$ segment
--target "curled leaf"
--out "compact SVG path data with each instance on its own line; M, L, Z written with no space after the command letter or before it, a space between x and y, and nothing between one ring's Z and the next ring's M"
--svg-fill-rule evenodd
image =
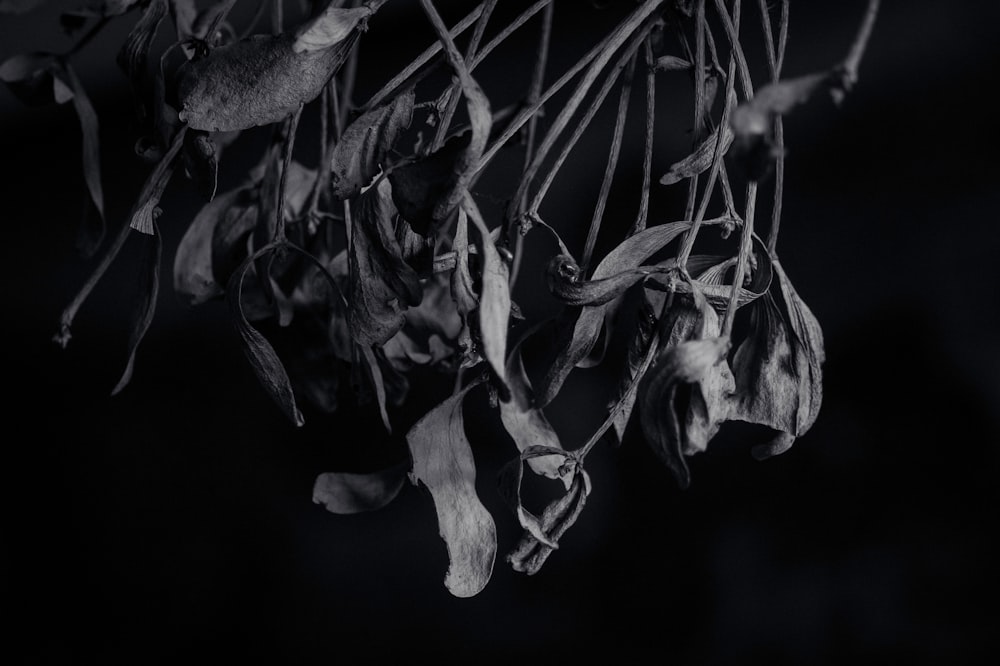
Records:
M389 503L398 495L404 484L408 464L398 464L388 468L368 473L358 473L340 472L319 474L314 482L312 498L314 503L323 505L330 512L336 514L353 514L380 509Z
M524 462L542 457L550 459L556 458L560 459L560 465L565 465L566 490L569 491L578 461L560 447L553 447L540 445L527 447L520 455L503 466L498 474L498 489L501 497L516 515L520 524L533 539L547 547L553 549L558 548L557 542L551 540L546 533L540 518L529 511L523 505L521 496Z
M681 71L689 69L693 66L691 62L680 57L669 55L665 55L659 57L655 62L654 67L655 71Z
M672 164L668 171L660 178L660 183L664 185L670 185L708 170L712 163L715 153L719 130L717 128L712 134L702 141L691 154L679 161ZM733 130L726 126L723 130L722 143L720 150L724 155L733 141L734 135Z
M138 347L148 330L154 316L159 292L159 279L162 251L162 239L153 221L153 237L142 239L147 249L140 275L139 284L140 301L133 318L129 341L129 352L125 370L112 391L112 395L116 395L125 388L130 381L133 373L135 358Z
M249 256L233 274L226 289L227 299L236 329L241 340L244 353L260 383L285 415L297 426L303 425L304 418L297 406L292 387L287 372L270 342L250 324L244 313L242 301L244 281L250 268L254 261L277 249L280 245L270 244Z
M389 103L370 110L353 121L344 131L333 151L331 165L334 195L340 199L350 198L367 186L380 171L386 156L402 132L408 128L412 120L414 94L412 89L397 96Z
M574 477L569 490L559 498L548 505L540 518L540 528L549 543L557 544L564 534L576 521L583 509L590 491L590 481L586 472L581 468ZM525 532L517 546L507 555L507 560L515 571L533 575L538 572L554 549L534 536L529 532Z
M642 300L636 313L635 327L627 349L626 362L622 369L616 399L609 405L609 409L618 408L613 423L616 438L621 442L630 419L638 391L639 384L646 370L645 359L656 339L656 330L658 321L658 314L661 310L666 296L662 293L643 289Z
M422 297L422 289L415 271L404 262L393 228L393 219L396 214L391 195L391 186L388 180L383 179L356 198L353 213L349 252L350 268L350 281L348 321L355 340L362 346L384 343L403 327L405 307L419 304Z
M547 268L547 281L551 293L567 305L586 305L597 306L606 304L622 295L630 287L656 270L656 267L643 267L631 268L602 279L587 280L581 279L581 270L571 255L560 254L552 259Z
M475 384L471 384L431 410L411 428L406 437L412 460L411 481L423 483L431 493L437 515L440 535L446 544L450 563L445 580L446 588L456 597L472 597L483 589L491 576L497 548L495 524L492 517L479 499L475 488L476 470L471 448L465 433L462 411L463 399Z
M423 281L423 296L420 305L406 309L404 326L383 346L388 361L397 371L406 372L418 366L442 364L452 361L456 353L455 345L462 328L462 321L451 298L446 278L442 275L436 275Z

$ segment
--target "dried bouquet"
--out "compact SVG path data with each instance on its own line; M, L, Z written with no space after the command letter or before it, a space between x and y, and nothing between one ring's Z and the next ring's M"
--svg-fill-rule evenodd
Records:
M376 509L392 501L407 480L427 490L450 558L444 584L457 597L475 596L488 583L498 550L495 519L516 520L524 534L505 554L515 571L537 573L581 514L589 497L588 454L600 442L621 442L629 426L639 433L684 488L691 482L686 458L704 451L727 420L767 426L773 435L750 451L759 459L784 452L813 425L821 406L824 353L822 329L783 269L777 252L785 165L783 117L811 99L841 101L854 85L879 4L870 0L855 38L825 71L784 77L789 0L744 8L740 0L651 0L620 2L482 1L449 26L433 0L419 0L420 17L437 38L363 101L356 94L365 59L379 57L391 7L406 0L244 0L256 8L243 22L233 18L236 0L89 0L62 13L62 29L78 39L69 51L4 54L0 78L26 104L73 104L82 132L82 172L91 207L79 230L81 250L94 260L93 272L64 310L54 340L67 345L75 315L132 236L146 254L127 357L115 394L143 367L136 351L154 321L163 262L160 226L187 225L172 262L173 288L193 304L224 302L261 388L296 427L310 415L373 404L387 432L406 433L407 463L368 473L334 471L317 477L313 497L336 514ZM99 119L73 66L76 54L116 20L134 22L116 57L135 101L135 159L149 174L134 200L129 220L105 220ZM542 207L552 187L574 187L560 172L612 92L618 103L607 153L586 158L605 170L598 190L582 247L567 230L583 223ZM602 424L582 443L561 438L545 411L578 369L615 363ZM471 402L496 413L510 438L510 461L477 487L477 469L462 413ZM503 85L522 86L514 104L497 104L496 82L476 71L507 39L530 32L534 47L524 71L508 67ZM552 71L548 61L573 35L575 16L603 11L606 32L565 71ZM406 419L403 408L430 370L447 377L453 389L419 418ZM665 124L657 107L657 86L671 86L693 99L688 124ZM540 275L556 306L539 315L518 306L516 280ZM204 200L194 219L178 219L163 194L173 178ZM653 174L653 156L668 135L685 142L689 154L672 156L666 173ZM501 196L482 193L476 183L497 164L516 173ZM626 132L635 132L644 146L634 172L618 169ZM528 506L521 485L544 482L557 489L546 507ZM226 162L234 143L256 139L261 148L255 162ZM766 81L754 83L744 47L752 42L766 57ZM674 190L683 204L668 217L651 215L651 200ZM607 209L613 184L633 192L631 210ZM493 517L479 497L497 491L511 514ZM0 13L28 12L42 0L0 0ZM219 188L221 168L242 174L239 186ZM645 123L625 122L632 103L645 106ZM762 197L771 218L762 225L755 212ZM514 4L512 19L495 20Z

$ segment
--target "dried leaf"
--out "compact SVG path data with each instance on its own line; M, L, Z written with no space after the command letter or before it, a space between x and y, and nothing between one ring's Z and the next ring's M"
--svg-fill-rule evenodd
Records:
M465 132L446 141L440 149L424 157L392 169L387 176L392 185L393 199L400 213L410 224L415 231L425 237L433 235L443 218L438 217L438 203L447 199L455 188L458 179L456 173L460 168L460 163L471 142L471 133Z
M295 53L323 51L337 45L347 39L359 29L364 29L364 21L374 14L374 10L367 6L352 8L345 8L334 6L338 3L329 3L326 9L320 14L301 25L295 32L295 38L292 48Z
M559 437L547 419L542 409L536 404L530 381L525 370L519 345L511 353L508 358L506 372L507 383L510 390L509 400L501 400L499 404L501 420L504 427L513 440L519 451L524 452L535 447L557 450L562 449ZM568 490L570 477L562 467L566 458L565 454L554 455L533 456L528 459L528 463L535 473L553 479L562 479Z
M581 278L581 270L571 255L559 254L551 260L547 268L547 280L550 291L558 299L568 305L589 305L596 306L606 304L619 297L630 287L656 270L656 267L639 267L629 269L602 279L585 280Z
M521 490L524 462L539 458L560 459L560 464L566 465L565 478L566 491L569 491L578 461L560 447L538 446L530 446L522 451L520 455L503 466L498 473L498 490L501 497L516 515L520 524L533 539L552 550L558 548L557 542L551 540L545 532L541 519L526 509L521 501Z
M233 274L248 255L248 239L256 227L259 216L259 175L257 181L252 186L242 189L231 207L223 212L221 219L217 222L212 233L211 268L216 282L221 285L227 284Z
M422 289L415 271L404 262L394 233L392 220L396 213L392 200L390 183L384 178L357 197L353 206L352 227L349 250L350 268L350 280L348 321L355 340L362 346L382 345L403 327L405 307L419 304L422 297Z
M205 58L189 62L183 66L179 85L180 119L192 128L209 131L223 131L240 130L281 121L303 104L314 99L346 59L358 36L356 29L346 39L327 49L297 53L293 50L294 38L290 35L269 36L257 35L215 49Z
M129 340L129 353L125 370L111 393L114 396L124 389L130 381L133 373L135 358L138 347L148 330L154 316L159 292L159 280L162 252L162 238L153 221L153 238L142 238L146 248L144 264L140 271L139 287L140 301L133 319Z
M538 404L544 407L557 395L569 373L588 355L598 339L607 309L607 304L581 307L570 339L560 343L561 352L550 366L540 386ZM650 227L628 238L606 256L595 269L592 280L601 280L636 267L671 242L690 227L690 222L682 221ZM571 318L575 312L570 308L565 316Z
M157 205L174 171L174 159L182 146L184 133L182 130L176 137L170 148L147 178L132 211L130 225L134 229L146 234L153 234L154 222L161 212Z
M732 389L732 374L724 364L730 346L729 337L719 335L719 324L717 314L696 291L693 308L680 303L672 312L673 323L669 338L662 346L654 366L645 374L641 388L640 419L645 436L654 451L674 474L681 488L686 488L690 483L690 475L684 456L702 450L725 417L725 398Z
M479 300L479 324L483 347L483 354L503 386L506 386L505 359L511 304L508 266L501 258L488 229L471 195L466 195L463 208L480 233L483 259L482 284Z
M407 372L418 366L442 364L452 360L456 353L456 341L462 329L462 320L451 297L446 276L439 274L427 279L423 282L423 298L418 306L407 309L403 328L384 345L385 355L392 367L401 372Z
M392 428L390 419L387 409L387 396L386 387L381 367L374 351L379 348L367 345L363 346L359 345L363 355L371 384L375 388L377 405L385 428L388 433L392 433Z
M194 183L200 195L208 201L212 201L215 196L217 185L218 162L216 144L209 133L196 130L191 130L186 133L184 142L183 161L186 174Z
M334 195L339 199L346 199L354 196L370 183L380 171L386 156L399 137L409 126L412 120L414 93L411 89L395 97L390 103L370 110L353 121L346 129L334 149L331 164Z
M213 248L217 226L238 204L246 196L245 188L237 188L224 193L202 207L182 237L175 255L173 284L176 292L187 297L191 305L196 305L222 295L225 278L220 285L213 269Z
M575 522L581 513L591 489L589 477L585 471L579 468L570 488L563 496L548 505L541 516L541 529L551 543L557 544L564 534ZM525 533L513 551L507 556L507 560L515 571L522 572L532 575L538 572L554 549L538 540L531 533Z
M645 371L643 367L645 358L653 343L658 321L658 314L662 309L666 297L663 293L643 289L641 302L637 311L635 328L627 350L626 361L619 380L618 397L609 404L609 409L618 409L614 419L613 426L616 437L621 442L630 419L638 391L639 383Z
M234 273L227 286L226 293L234 324L243 346L243 350L260 383L286 416L297 426L303 425L304 418L297 406L292 387L287 373L270 342L250 324L244 313L242 301L244 281L251 266L255 260L277 249L279 245L269 244L248 257Z
M143 122L147 113L146 105L143 100L149 50L158 30L160 24L167 13L167 0L149 0L141 16L131 29L117 55L116 62L128 77L131 85L136 112L139 120Z
M660 183L664 185L670 185L703 172L710 168L713 161L718 140L718 128L713 133L700 143L692 153L683 159L671 165L668 171L660 178ZM722 144L720 148L723 155L727 152L734 138L733 130L729 127L725 127L723 131Z
M738 348L734 357L737 390L730 418L765 425L779 432L772 442L753 449L754 456L762 459L789 449L796 438L806 433L815 421L822 401L822 365L825 359L822 332L817 320L795 291L777 260L773 266L778 277L778 293L770 293L751 308L750 333Z
M406 437L413 463L411 477L413 483L422 482L431 493L437 514L440 534L447 546L450 563L445 582L447 589L456 597L472 597L483 589L491 577L497 546L495 525L492 517L478 498L475 487L476 470L471 448L465 433L462 410L463 400L475 382L446 400L424 416L411 428Z
M399 493L406 479L408 464L398 464L391 467L368 473L333 472L319 474L314 482L312 499L314 503L324 505L327 510L335 514L353 514L380 509L392 501Z

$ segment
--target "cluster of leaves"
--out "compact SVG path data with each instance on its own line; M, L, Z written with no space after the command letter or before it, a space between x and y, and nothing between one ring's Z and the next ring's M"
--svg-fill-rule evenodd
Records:
M69 54L15 54L0 65L0 78L26 103L74 103L83 131L83 172L101 225L88 225L87 252L103 251L93 274L64 312L57 341L66 345L75 314L132 233L145 237L148 256L125 369L115 393L129 383L140 342L153 321L161 273L160 200L174 173L182 173L206 202L187 228L173 260L173 287L193 304L225 300L250 365L275 404L296 426L305 423L303 405L324 413L338 410L347 384L354 401L376 405L387 433L399 427L397 408L407 400L414 369L434 368L454 377L454 391L406 430L409 462L368 474L332 472L317 478L313 498L337 514L371 510L391 502L407 479L427 487L451 561L444 584L455 596L473 596L487 585L498 549L495 522L477 495L475 463L462 416L471 395L487 395L517 451L497 475L497 489L525 533L506 558L514 570L536 573L583 510L592 485L584 466L589 450L607 435L620 442L636 408L643 435L683 487L691 482L686 458L705 450L724 422L738 420L770 427L774 438L752 450L759 459L783 452L815 422L822 398L823 341L820 326L785 274L776 253L784 168L782 116L823 88L839 100L854 81L878 2L872 2L849 57L829 71L782 81L789 2L780 3L777 38L766 2L758 5L772 81L755 93L740 40L741 1L640 2L571 68L545 88L547 49L557 45L552 0L536 0L489 41L484 41L497 0L485 0L449 29L430 0L419 2L438 39L363 105L351 103L360 40L379 40L377 14L386 1L305 3L294 26L284 30L281 0L260 2L273 8L271 32L249 26L241 38L227 18L235 0L199 5L193 0L98 0L62 16L67 31L89 30ZM70 63L71 56L109 21L124 14L137 18L117 58L132 87L140 128L135 155L152 166L125 225L106 241L96 115ZM584 248L574 253L540 214L542 201L560 168L604 101L617 85L620 99L607 169ZM649 223L657 79L684 81L694 88L693 145L658 181L663 188L687 183L687 207L680 222ZM582 446L566 447L544 412L576 369L600 365L613 336L626 336L628 353L601 427ZM619 156L635 75L641 64L645 77L644 175L634 222L616 245L598 261L593 255ZM512 109L495 110L475 75L476 66L505 38L537 15L541 25L538 57L524 99ZM526 320L511 297L523 249L535 230L557 249L541 269L560 308L535 322ZM526 159L516 186L491 229L472 186L514 136L521 137ZM272 129L266 148L238 187L218 192L218 169L226 147L257 126ZM307 110L319 117L318 163L311 167L295 158L299 120ZM562 485L557 497L536 515L522 501L525 472ZM774 175L772 221L766 243L754 231L758 184ZM706 229L723 240L738 230L739 243L725 254L692 253ZM152 46L168 16L175 38L150 66ZM573 80L575 87L542 127L542 107ZM296 329L298 344L278 351L268 331ZM430 72L448 66L451 82L432 88ZM736 314L747 318L746 333L733 337ZM3 11L22 10L32 3L4 1ZM734 190L736 180L746 188L739 206ZM454 41L471 30L462 53Z

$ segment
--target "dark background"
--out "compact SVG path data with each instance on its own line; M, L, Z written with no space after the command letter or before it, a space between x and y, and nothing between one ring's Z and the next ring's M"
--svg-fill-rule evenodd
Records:
M65 352L50 342L58 316L91 266L74 251L74 230L86 195L79 169L79 129L70 106L27 110L0 88L0 208L5 397L2 546L7 663L155 663L209 657L231 661L377 663L585 659L696 664L985 663L998 631L995 560L1000 391L1000 278L994 88L998 68L997 3L885 2L855 90L839 109L823 99L788 119L788 172L781 252L784 267L824 327L828 354L824 404L815 428L787 454L761 464L751 460L741 433L728 428L709 452L692 460L693 485L683 492L640 441L598 449L589 464L595 489L580 520L537 576L516 575L501 559L519 534L493 491L492 474L510 453L488 417L469 415L469 429L480 470L480 494L496 518L501 552L490 584L475 599L453 599L441 584L447 563L429 496L411 485L386 509L363 516L333 516L310 502L315 474L365 464L365 449L374 457L399 454L368 417L315 418L299 431L287 424L254 382L221 303L187 308L169 287L171 253L198 203L187 183L177 178L164 199L165 276L157 317L140 351L133 383L118 397L107 396L122 369L137 265L127 249L83 309ZM111 60L131 21L120 21L81 55L78 68L100 114L108 217L115 226L123 221L147 169L131 158L132 130L123 76ZM846 50L865 3L794 3L786 73L793 76L827 66ZM604 167L608 125L598 123L544 209L557 219L586 219ZM415 4L393 0L371 30L400 30L392 49L368 59L358 85L369 93L430 38ZM22 17L0 17L0 58L36 47L61 51L72 42L56 30L57 3ZM664 137L653 168L656 176L683 153L688 104L664 78L661 85ZM600 13L560 1L555 19L579 50L632 5L619 1ZM588 436L588 373L553 405L552 417L572 447ZM524 85L531 29L490 71ZM654 213L674 203L662 189L654 197ZM440 3L448 18L460 15L462 2ZM749 2L748 34L757 30L755 3Z

